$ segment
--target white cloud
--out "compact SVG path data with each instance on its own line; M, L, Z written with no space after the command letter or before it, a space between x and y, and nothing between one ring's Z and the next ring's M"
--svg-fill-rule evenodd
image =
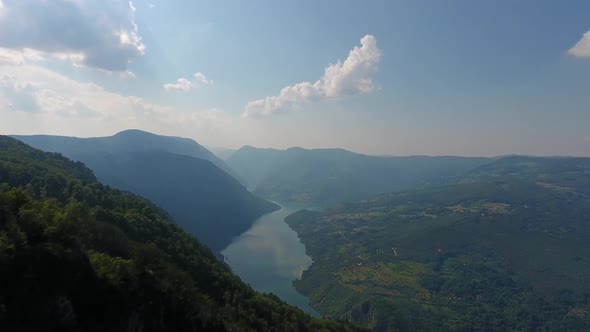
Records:
M119 73L121 78L131 79L136 78L136 77L135 73L132 72L128 70L124 72Z
M4 74L0 74L0 96L5 95L10 96L10 98L0 99L0 107L4 107L13 110L19 110L25 112L36 112L39 107L35 96L34 95L36 88L33 84L26 82L19 82L14 79L14 77Z
M220 109L179 109L149 102L137 96L126 96L108 90L94 83L76 81L46 68L28 64L18 66L0 65L0 134L38 134L42 133L85 137L110 135L118 131L133 128L137 128L161 134L189 137L219 145L229 145L237 133L244 136L251 132L260 132L260 128L253 129L243 120L236 115L231 115ZM195 138L195 133L201 136Z
M19 118L19 113L27 112L30 119L44 119L49 127L52 123L56 124L56 129L64 129L63 123L79 122L78 123L101 121L125 128L141 122L144 118L148 121L166 118L173 110L168 107L152 104L134 96L125 96L109 91L94 83L82 83L42 67L28 65L20 66L0 66L0 97L0 113L3 119ZM9 121L2 121L4 131L23 127ZM37 128L39 130L48 128ZM89 117L93 119L84 119Z
M167 83L163 85L164 89L167 91L179 90L182 91L189 91L193 87L193 83L190 81L184 78L179 78L176 83Z
M132 61L145 53L145 47L139 34L135 18L135 8L132 2L117 0L112 1L94 0L81 1L77 0L59 0L47 1L25 0L3 0L0 13L0 60L5 61L19 62L49 60L67 60L77 64L109 71L125 72Z
M282 88L278 95L249 102L246 107L243 117L255 114L266 115L278 110L290 107L293 103L306 102L311 102L335 97L365 93L372 91L374 87L372 77L377 70L381 56L381 52L377 45L377 39L371 35L366 35L360 40L361 46L355 46L349 53L345 61L332 64L325 68L324 75L316 83L304 82Z
M50 53L33 49L27 48L16 50L0 47L0 64L4 64L21 65L28 62L40 62L52 60L70 61L75 64L79 64L83 61L84 57L82 54L70 53L64 53L54 52Z
M185 78L181 78L177 79L176 83L167 83L162 86L167 91L172 91L176 90L185 92L189 91L193 88L197 88L203 86L213 86L213 80L209 80L202 72L198 72L194 74L195 81L191 81Z
M579 57L590 58L590 31L589 31L585 33L582 37L572 48L568 50L568 54L573 55L571 56Z
M195 80L197 85L202 86L213 85L213 81L208 79L207 78L203 73L199 72L198 72L194 74Z

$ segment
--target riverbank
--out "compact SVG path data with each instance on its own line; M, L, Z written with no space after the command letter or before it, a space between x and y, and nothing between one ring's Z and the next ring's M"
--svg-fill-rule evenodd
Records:
M260 292L273 293L289 304L294 305L315 316L319 316L318 312L309 306L308 298L295 290L293 281L300 278L303 271L312 264L311 258L306 254L304 245L300 241L296 233L284 222L284 218L299 209L285 207L281 207L281 209L264 215L255 221L251 228L233 240L231 244L222 251L225 261L240 278Z

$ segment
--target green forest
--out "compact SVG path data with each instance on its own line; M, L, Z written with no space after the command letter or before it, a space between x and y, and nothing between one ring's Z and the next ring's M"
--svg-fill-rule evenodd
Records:
M276 205L252 194L235 178L231 174L233 173L225 163L195 141L186 138L157 135L139 130L126 130L109 137L85 138L39 135L14 137L25 143L47 152L57 152L73 160L82 162L92 170L101 183L136 194L148 199L171 215L177 224L184 230L196 236L205 245L217 253L226 247L232 239L247 230L257 218L264 214L279 209Z
M590 332L590 0L376 0L370 1L60 0L0 0L0 332L317 332Z
M300 236L314 262L296 284L297 289L310 297L312 305L329 317L350 319L379 331L580 331L590 330L590 263L588 247L590 239L590 198L587 185L590 178L590 158L540 158L510 157L483 166L464 176L453 185L380 195L357 203L340 204L321 212L302 210L288 217L286 221Z
M11 138L0 136L0 322L3 331L163 331L355 331L360 329L347 323L313 318L283 302L275 296L257 293L244 283L192 236L181 230L166 213L145 199L99 184L92 172L81 163L71 161L58 154L41 152Z

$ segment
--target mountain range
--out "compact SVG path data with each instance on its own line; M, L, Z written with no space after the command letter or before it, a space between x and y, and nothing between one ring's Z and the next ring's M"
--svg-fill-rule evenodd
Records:
M220 159L193 140L182 138L157 135L137 130L127 130L110 137L90 138L82 138L42 135L14 137L34 147L45 151L58 152L67 157L84 163L91 169L102 183L140 195L151 200L171 214L182 228L194 234L202 241L216 251L220 251L228 245L234 237L246 231L257 217L275 210L279 207L254 195L232 176L232 170Z
M248 229L257 217L279 207L266 199L294 206L317 207L321 210L300 210L284 219L301 240L314 262L294 285L324 317L357 323L374 331L562 331L590 330L590 263L587 243L590 239L590 158L513 156L490 158L440 156L370 156L339 149L262 149L246 146L228 156L225 162L194 141L129 130L111 137L85 139L49 136L17 136L21 140L45 150L60 153L79 162L73 162L55 153L44 153L6 137L0 137L0 266L2 277L5 321L17 325L34 317L57 326L94 326L106 329L137 324L145 330L180 329L193 325L213 330L356 330L351 324L314 319L284 304L277 297L257 294L238 280L205 246L219 252L235 237ZM27 304L17 296L29 289L28 298L41 299L40 289L51 294L27 311L17 309ZM101 309L84 300L91 297L111 309ZM92 320L99 316L109 318L101 325ZM183 232L195 234L206 246ZM57 274L46 264L59 267Z
M6 331L362 331L351 324L314 318L270 295L262 295L246 285L197 240L177 226L167 213L147 200L99 183L91 170L58 154L42 152L6 136L0 136L0 326Z
M249 146L245 146L234 153L226 160L227 164L239 174L253 192L265 198L290 205L309 206L325 206L343 201L350 201L365 198L376 194L412 188L422 187L447 183L471 170L491 161L491 158L469 157L436 157L422 156L392 157L370 156L339 149L314 149L292 148L286 150L266 149L259 149Z

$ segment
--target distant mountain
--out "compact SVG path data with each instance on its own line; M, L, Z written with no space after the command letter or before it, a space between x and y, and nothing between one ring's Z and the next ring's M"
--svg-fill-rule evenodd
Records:
M314 263L296 283L297 289L309 296L312 306L331 318L350 319L379 331L584 331L590 330L590 197L590 158L551 158L507 157L479 167L454 184L380 195L360 202L337 205L320 212L302 210L287 217L286 221L299 235Z
M491 161L487 158L414 156L406 157L386 157L370 156L339 149L315 149L291 148L286 150L262 149L246 146L234 153L227 161L228 165L240 175L257 194L268 199L291 204L310 205L324 205L342 201L356 200L380 193L451 182L467 172Z
M123 132L111 137L89 139L51 136L16 136L21 140L43 150L61 153L70 158L84 162L89 168L93 170L100 181L116 188L130 191L145 197L167 210L184 229L194 234L202 241L216 251L220 251L228 245L234 237L247 230L255 219L263 214L276 210L278 206L253 195L236 180L216 166L215 161L224 163L192 140L162 136L133 130Z
M42 152L6 136L0 136L0 325L3 331L283 331L356 331L360 329L347 323L313 318L296 308L289 306L273 295L261 295L245 284L196 239L182 230L159 208L140 197L99 184L92 172L81 163L72 161L54 153Z
M219 158L224 161L233 155L237 150L229 148L207 146L206 148Z
M104 137L86 138L46 135L13 135L12 137L16 138L34 147L45 151L58 152L72 159L78 159L76 156L87 154L88 150L98 153L109 153L135 151L156 150L165 151L177 154L185 155L211 161L215 165L234 177L233 171L227 166L225 162L192 139L170 136L157 135L152 133L134 129L130 129L118 133L112 136Z
M274 149L267 149L257 148L250 146L244 146L232 154L226 161L229 166L244 180L250 189L255 189L273 169L280 159L281 154L285 151Z
M265 213L276 210L278 206L253 195L236 180L208 161L188 156L161 151L142 151L136 152L109 154L90 154L81 158L95 173L102 182L117 188L130 191L151 200L170 213L183 229L195 235L214 250L220 251L226 247L234 237L246 231L255 219Z
M541 183L550 183L565 188L573 188L581 193L590 195L590 158L578 157L539 157L517 156L509 156L479 167L471 171L462 178L460 182L465 182L480 181L484 179L496 179L506 177L517 177L521 179Z

